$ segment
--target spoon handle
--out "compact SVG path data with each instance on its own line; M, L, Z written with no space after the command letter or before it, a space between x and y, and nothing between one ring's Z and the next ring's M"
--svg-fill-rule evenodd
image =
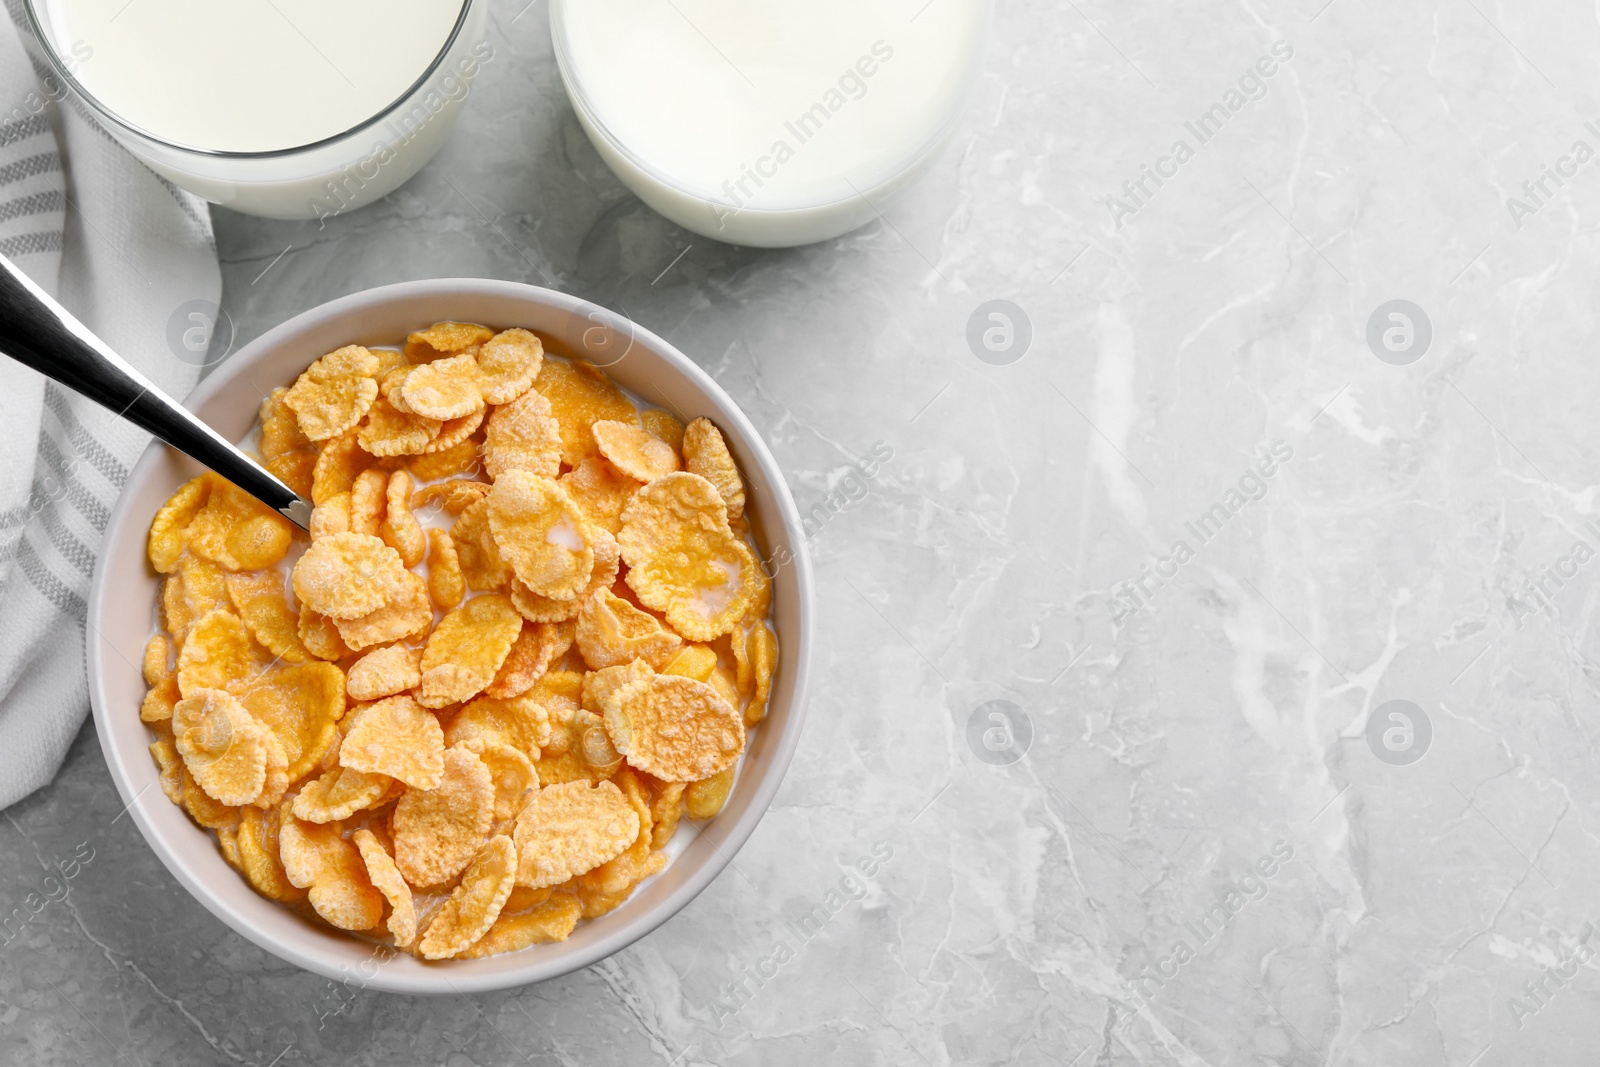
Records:
M201 463L276 510L302 529L307 529L312 504L158 388L112 350L5 257L0 254L0 354L5 354L101 405Z

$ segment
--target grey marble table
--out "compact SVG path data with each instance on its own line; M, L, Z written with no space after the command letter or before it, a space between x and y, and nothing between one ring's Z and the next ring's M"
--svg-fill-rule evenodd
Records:
M423 1001L344 988L275 960L214 921L167 875L120 810L90 726L55 784L8 811L0 835L0 905L44 890L44 864L76 857L67 891L0 949L0 1062L24 1064L1062 1064L1502 1065L1594 1063L1600 812L1596 773L1600 501L1594 294L1600 286L1600 104L1592 85L1600 28L1589 6L1344 1L1140 5L1002 0L985 69L959 132L932 172L878 222L827 244L781 252L725 247L667 224L623 189L582 136L553 69L543 3L494 2L489 37L495 52L449 145L415 180L379 204L317 226L215 214L227 306L241 343L306 307L377 283L473 274L548 283L624 312L684 348L739 401L769 442L811 523L821 637L808 729L776 804L728 873L656 934L583 973L514 992Z

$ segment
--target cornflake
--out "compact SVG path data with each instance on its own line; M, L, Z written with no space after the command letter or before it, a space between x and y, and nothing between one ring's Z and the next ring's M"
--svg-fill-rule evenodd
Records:
M616 748L633 767L667 781L695 781L712 776L732 765L744 748L745 732L742 714L709 685L679 676L657 675L647 681L629 683L601 700L606 730Z
M334 926L351 931L366 931L377 925L381 918L384 897L373 885L358 847L344 838L339 823L313 824L298 819L290 812L282 810L279 834L280 853L287 878L296 887L309 890L309 901L317 914Z
M311 441L321 441L338 436L355 428L371 406L378 393L378 384L374 377L379 368L379 359L363 346L350 345L332 352L313 363L284 395L282 402L296 413L301 431Z
M759 565L749 545L732 533L722 499L713 485L699 475L677 471L654 480L638 492L623 513L623 525L618 537L622 560L630 566L626 581L645 606L664 613L670 626L691 640L708 641L732 630L745 614L756 591Z
M261 801L274 768L281 774L288 764L284 753L269 731L251 716L235 696L221 689L197 689L175 704L171 722L177 751L189 773L209 796L225 805L240 806Z
M476 754L458 745L444 752L444 773L436 789L409 789L396 804L393 821L396 865L409 883L417 888L443 885L467 867L484 842L494 817L494 787L490 772Z
M519 857L516 884L536 888L558 885L575 876L583 874L621 853L638 836L642 820L617 787L607 780L592 786L585 780L546 787L523 810L516 823L515 836Z
M401 694L356 709L339 751L340 766L397 779L416 789L425 790L438 787L445 772L444 735L437 719L408 695Z
M487 518L493 541L503 559L511 565L518 580L535 593L555 600L575 597L587 583L594 565L593 539L582 516L563 489L552 480L521 470L512 470L495 482L487 499Z
M386 924L399 947L409 947L415 940L417 932L417 917L411 891L386 848L372 831L363 828L353 834L351 840L358 847L372 885L381 892L390 906L390 915Z
M729 522L737 520L743 513L745 502L743 483L737 468L717 427L705 418L696 418L686 427L682 442L685 469L704 478L715 487L725 503Z
M536 391L530 391L495 411L488 420L483 453L485 470L496 480L509 470L526 470L552 479L559 473L561 461L561 445L560 428L545 397Z
M632 422L603 420L595 423L592 430L600 452L618 471L640 482L646 482L680 469L679 457L672 447Z
M517 869L517 849L508 835L492 837L474 860L444 906L432 920L419 946L424 959L442 959L454 956L478 940L493 926L512 890Z
M480 692L493 681L521 631L522 619L508 598L499 594L485 594L446 614L429 636L421 662L422 676L417 700L425 707L439 708L466 700Z

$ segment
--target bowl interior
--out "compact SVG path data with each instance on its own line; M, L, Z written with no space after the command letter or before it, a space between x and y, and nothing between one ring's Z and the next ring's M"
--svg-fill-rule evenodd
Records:
M312 923L258 895L223 860L213 840L160 792L147 729L136 713L145 691L139 666L144 644L154 631L160 582L144 556L148 523L174 489L202 468L163 444L153 443L131 473L108 528L89 599L89 670L91 699L102 748L123 801L158 856L201 903L248 940L310 971L377 989L409 993L457 993L511 987L567 973L619 950L668 919L716 876L748 837L771 802L799 738L810 643L810 579L798 513L772 457L753 428L722 390L676 349L625 319L560 293L515 283L481 280L406 282L344 297L298 316L248 345L211 374L187 404L223 435L238 441L249 431L263 396L292 381L312 360L343 344L395 345L411 330L442 319L477 321L495 327L524 326L541 334L555 353L590 359L634 394L687 420L704 415L719 425L745 478L750 520L774 581L774 620L782 654L766 720L753 734L733 792L723 812L698 832L686 822L678 836L693 836L667 867L614 912L581 924L567 941L480 960L428 963Z

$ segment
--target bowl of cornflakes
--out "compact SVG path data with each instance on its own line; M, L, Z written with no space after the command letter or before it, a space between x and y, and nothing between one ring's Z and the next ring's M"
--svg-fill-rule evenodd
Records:
M315 504L308 534L172 449L153 443L130 474L107 529L88 604L90 693L101 746L126 809L170 872L212 913L263 949L323 976L402 994L462 993L518 986L568 973L624 948L671 917L722 871L768 809L799 738L809 654L812 592L799 515L771 454L734 402L683 353L622 317L554 291L503 281L463 279L400 283L344 297L299 315L249 344L200 384L188 405Z

